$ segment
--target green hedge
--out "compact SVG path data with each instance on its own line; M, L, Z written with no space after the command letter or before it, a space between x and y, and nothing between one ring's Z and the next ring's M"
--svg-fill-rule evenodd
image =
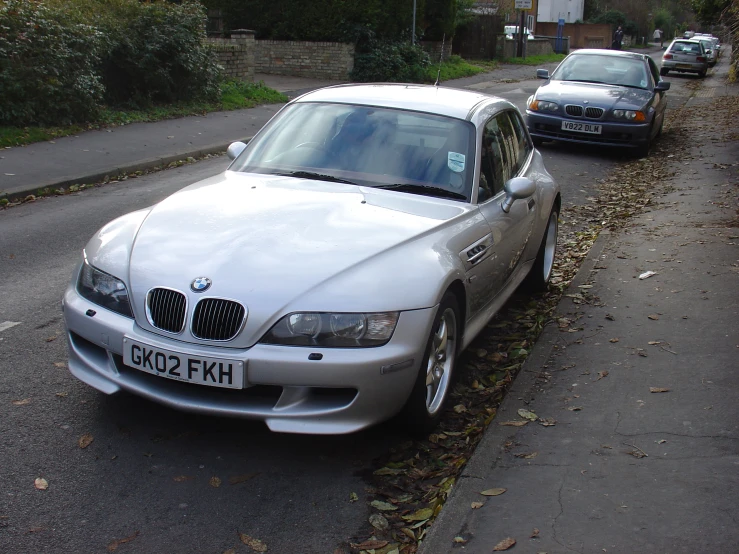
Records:
M419 46L414 46L407 42L399 43L373 42L365 52L357 52L355 56L355 62L351 77L353 81L364 82L425 82L427 69L430 65L430 59L427 53Z
M219 96L220 69L215 57L205 44L205 12L200 2L188 1L178 4L132 0L47 0L46 4L25 0L6 0L0 7L0 124L17 126L31 124L60 125L94 120L102 103L115 108L142 108L155 103L200 100L217 100Z
M63 10L23 0L8 0L0 5L0 116L0 125L63 124L95 118L104 91L98 67L104 43L102 34L91 26L74 22Z

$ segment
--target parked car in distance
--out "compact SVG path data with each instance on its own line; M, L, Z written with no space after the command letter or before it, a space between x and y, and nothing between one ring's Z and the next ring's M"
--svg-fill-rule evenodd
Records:
M71 373L107 395L124 390L177 409L214 415L261 419L273 431L320 434L350 433L395 416L415 432L428 432L439 420L451 387L457 357L517 289L544 290L554 264L561 193L533 145L517 107L506 100L471 91L419 85L368 84L331 87L311 92L286 104L248 144L234 142L227 151L233 161L225 172L187 187L151 207L125 215L104 226L86 245L63 300Z
M660 75L665 76L671 71L683 73L696 73L702 79L706 76L708 68L708 59L702 42L698 40L675 39L670 45L664 53L662 57L662 66L660 70Z
M517 25L505 25L504 30L507 39L513 39L518 33L520 27ZM533 40L535 37L533 33L527 28L525 28L524 31L526 35L528 40Z
M711 37L705 36L697 36L692 40L699 40L703 45L709 68L710 67L714 67L718 60L718 52L714 46L714 42Z
M536 145L549 139L577 143L591 143L631 149L639 156L647 155L652 141L661 133L667 101L666 93L671 84L660 80L659 71L653 60L647 55L631 52L594 49L581 49L569 54L551 74L545 69L537 69L537 77L548 80L527 101L526 118L528 129Z

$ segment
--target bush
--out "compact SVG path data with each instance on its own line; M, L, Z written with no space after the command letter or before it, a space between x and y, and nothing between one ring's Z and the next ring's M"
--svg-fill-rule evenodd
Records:
M0 124L20 125L39 124L58 125L95 119L103 91L100 77L96 70L103 42L101 33L91 26L73 22L62 10L25 0L6 0L0 6Z
M109 18L98 20L111 42L110 47L102 62L102 71L106 102L113 105L139 108L158 103L198 100L213 101L219 98L220 69L212 52L204 43L206 18L202 6L196 2L186 2L180 5L164 3L141 3L136 0L128 0L124 18Z
M430 59L428 55L420 46L407 43L381 43L373 41L366 52L358 52L355 56L355 63L351 76L352 80L360 82L421 82L425 80L426 71L430 64Z

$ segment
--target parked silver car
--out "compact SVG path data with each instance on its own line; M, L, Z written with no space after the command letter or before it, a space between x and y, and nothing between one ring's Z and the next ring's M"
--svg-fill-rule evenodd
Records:
M706 76L708 68L708 59L702 42L694 39L674 39L662 57L662 66L660 70L660 75L665 76L671 71L697 73L702 79Z
M559 187L547 172L516 107L508 101L474 92L427 86L384 84L334 87L311 92L286 105L248 144L232 143L228 154L235 159L225 172L185 188L152 207L125 215L104 226L87 244L62 302L69 342L69 369L81 380L107 394L125 390L180 410L264 420L271 430L304 433L349 433L402 413L402 421L419 432L435 426L449 392L456 358L521 284L533 290L546 288L554 261L561 199Z
M705 35L698 36L696 35L693 40L697 40L703 43L704 51L707 58L708 66L710 67L714 67L718 60L718 52L715 48L715 44L713 38L709 36Z

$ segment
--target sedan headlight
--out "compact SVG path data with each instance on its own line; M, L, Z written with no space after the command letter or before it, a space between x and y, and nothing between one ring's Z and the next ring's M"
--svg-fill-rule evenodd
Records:
M90 301L103 307L132 319L133 315L126 286L122 281L93 267L85 260L79 275L77 286L77 290L80 295Z
M613 117L617 119L624 119L628 121L633 121L642 122L646 120L645 114L642 111L624 110L617 109L612 112Z
M262 338L261 343L300 346L333 347L360 347L381 346L389 341L395 329L399 316L399 312L368 313L334 313L301 312L289 314L283 318Z
M557 112L559 105L553 102L538 100L532 100L529 104L529 109L533 111L542 111Z

